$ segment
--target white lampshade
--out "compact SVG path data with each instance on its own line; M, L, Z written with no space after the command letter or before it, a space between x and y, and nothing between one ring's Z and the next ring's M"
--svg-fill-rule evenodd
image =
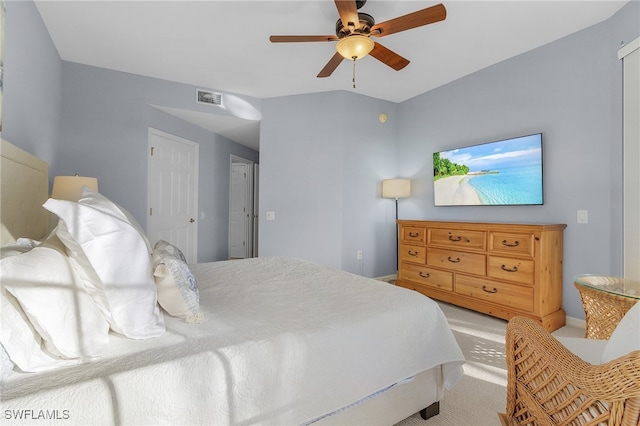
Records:
M336 45L336 50L346 59L358 60L369 54L374 47L374 41L367 37L360 35L349 35L339 40Z
M77 201L81 198L83 186L86 186L98 192L98 185L97 178L91 177L84 177L76 175L77 176L56 176L54 179L51 198L63 200Z
M411 179L387 179L382 181L382 198L392 198L396 199L401 198L406 198L410 196L410 187Z

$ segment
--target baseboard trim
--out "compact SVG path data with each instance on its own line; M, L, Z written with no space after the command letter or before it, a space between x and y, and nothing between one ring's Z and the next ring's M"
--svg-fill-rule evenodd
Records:
M586 322L585 320L567 316L566 319L566 325L579 328L586 329Z
M392 275L388 275L374 278L377 280L386 282L391 283L393 282L394 283L397 278L397 275L395 274L390 274Z

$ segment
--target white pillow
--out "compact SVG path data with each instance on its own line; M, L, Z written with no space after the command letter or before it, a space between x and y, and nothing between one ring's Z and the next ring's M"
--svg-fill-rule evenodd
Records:
M580 337L559 336L555 337L568 349L574 354L593 365L597 365L602 363L602 354L607 341L604 340Z
M182 319L189 323L199 323L203 321L203 316L199 309L199 293L196 280L189 269L183 254L178 248L163 240L159 240L154 247L153 254L154 276L158 294L158 300L163 309L171 315Z
M0 341L11 360L19 369L25 372L35 372L44 371L60 367L79 363L81 359L69 360L64 360L53 355L45 349L40 336L34 329L16 299L2 287L0 287Z
M43 206L61 219L57 228L57 234L67 248L69 254L85 281L85 285L96 302L102 307L113 330L130 338L139 339L157 337L163 334L165 330L164 321L156 302L156 289L152 274L151 259L144 241L123 214L89 205L63 200L49 199Z
M78 358L85 359L99 356L107 346L109 325L98 307L86 291L80 279L67 259L63 245L56 236L52 235L40 245L25 253L0 260L2 285L17 299L26 315L35 329L44 340L47 348L51 353L67 358Z
M602 354L602 362L605 363L625 355L636 350L640 350L640 302L637 302L625 315L615 329L606 344Z
M139 223L129 211L112 201L102 194L86 186L83 186L81 198L79 202L86 205L90 205L101 211L110 211L116 215L123 214L125 218L140 235L147 247L148 253L151 254L152 250L149 240Z

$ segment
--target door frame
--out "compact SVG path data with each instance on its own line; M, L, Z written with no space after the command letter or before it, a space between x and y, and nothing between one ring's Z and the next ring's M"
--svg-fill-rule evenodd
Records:
M623 62L623 170L623 272L624 278L636 280L640 279L640 266L637 261L640 256L640 226L638 220L640 213L640 172L637 167L640 156L640 127L637 119L640 108L640 97L637 90L640 85L638 77L638 71L640 67L640 38L636 38L618 50L618 56Z

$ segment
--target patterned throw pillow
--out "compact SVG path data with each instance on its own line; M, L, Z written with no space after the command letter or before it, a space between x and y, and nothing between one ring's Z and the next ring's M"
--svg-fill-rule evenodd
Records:
M180 318L189 323L200 323L205 318L199 309L199 293L196 280L188 267L184 255L178 248L163 240L159 240L155 245L153 251L154 278L157 286L158 302L166 312L172 316Z

